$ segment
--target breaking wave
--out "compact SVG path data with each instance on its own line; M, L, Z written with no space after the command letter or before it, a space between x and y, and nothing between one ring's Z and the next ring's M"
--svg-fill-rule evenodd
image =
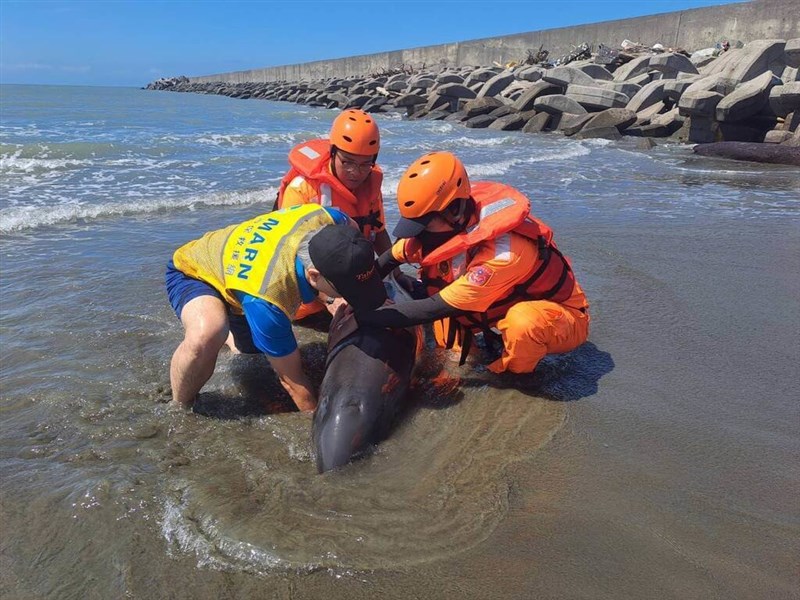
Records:
M294 132L249 134L209 134L198 137L196 141L202 144L225 147L238 147L261 146L272 144L283 144L288 147L297 143L320 136L320 132L300 131Z
M137 215L152 213L192 210L205 206L242 206L272 200L277 192L277 188L272 187L264 189L239 192L222 192L199 196L180 198L137 199L128 202L116 203L111 202L95 204L66 203L53 206L11 206L0 211L0 233L8 233L35 229L39 227L95 220L111 217Z

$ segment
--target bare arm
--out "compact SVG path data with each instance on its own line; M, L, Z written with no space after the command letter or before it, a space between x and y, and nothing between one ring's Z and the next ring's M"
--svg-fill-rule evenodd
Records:
M316 408L317 400L310 382L302 369L302 364L299 350L295 349L291 354L281 357L268 357L269 362L277 374L282 385L288 393L300 411L311 412Z

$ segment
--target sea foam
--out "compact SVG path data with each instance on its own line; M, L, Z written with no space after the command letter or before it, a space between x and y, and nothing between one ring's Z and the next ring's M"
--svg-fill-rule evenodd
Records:
M39 227L95 220L111 217L135 215L162 212L175 212L194 209L204 206L241 206L273 200L278 188L270 187L262 190L231 192L222 192L183 198L157 198L145 199L137 198L118 203L84 204L66 201L54 206L13 206L0 210L0 233L8 233L35 229Z

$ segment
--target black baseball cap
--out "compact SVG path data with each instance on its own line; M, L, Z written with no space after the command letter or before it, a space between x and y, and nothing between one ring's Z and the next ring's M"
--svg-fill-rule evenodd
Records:
M352 226L344 224L326 226L313 235L309 242L309 255L314 265L320 272L336 289L347 302L357 311L373 310L381 306L386 300L386 291L375 264L374 248L371 242Z
M397 238L410 238L415 237L424 231L427 226L436 214L434 211L416 218L409 218L401 217L398 222L393 231L393 235Z

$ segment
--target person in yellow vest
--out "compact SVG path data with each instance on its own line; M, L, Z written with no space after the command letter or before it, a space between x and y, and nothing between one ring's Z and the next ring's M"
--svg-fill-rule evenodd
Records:
M311 204L293 207L259 216L240 224L213 231L180 247L169 262L165 279L169 300L185 329L184 338L172 357L170 372L173 400L186 408L192 405L198 393L214 372L218 353L231 333L237 350L246 353L264 353L285 388L300 411L313 411L316 405L316 395L304 370L290 320L301 304L318 298L331 305L341 296L353 307L364 310L379 307L386 299L385 289L376 269L373 245L360 234L355 223L339 210Z
M357 223L363 235L373 243L377 253L382 253L392 246L386 227L381 189L383 174L376 162L380 146L379 128L371 115L359 109L346 109L332 123L329 139L310 140L294 147L289 154L290 168L281 181L275 208L282 208L311 203L338 208ZM324 308L319 301L302 305L295 318L300 319L320 311Z
M448 152L434 152L422 156L407 169L398 184L397 197L401 218L393 232L399 241L378 259L378 271L388 272L402 263L419 263L422 282L427 288L427 297L389 306L361 311L354 307L357 323L389 327L401 327L433 321L437 341L442 346L461 347L463 364L474 332L482 332L490 340L502 341L502 351L488 367L492 372L531 372L546 354L568 352L588 340L589 319L587 299L573 272L570 262L557 248L550 228L530 213L530 201L515 188L496 182L471 182L459 158Z

